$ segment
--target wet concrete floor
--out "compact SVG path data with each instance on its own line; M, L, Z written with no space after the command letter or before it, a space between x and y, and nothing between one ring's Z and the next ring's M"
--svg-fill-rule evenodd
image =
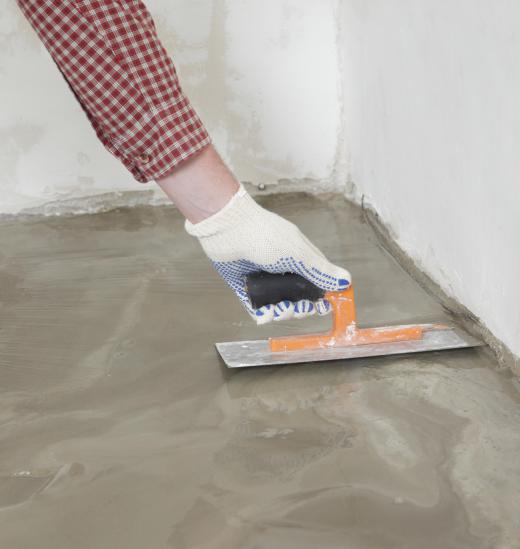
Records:
M311 331L328 324L324 318L256 328L214 272L194 241L183 232L182 219L172 208L140 208L79 217L3 222L0 228L0 547L7 549L196 549L251 549L520 548L520 397L512 378L497 371L491 355L481 350L462 350L412 356L234 371L226 370L213 349L213 342L267 337L272 334ZM298 194L264 198L265 205L297 222L331 259L350 268L357 284L360 322L382 324L445 319L445 312L382 249L358 210L341 199L317 199Z

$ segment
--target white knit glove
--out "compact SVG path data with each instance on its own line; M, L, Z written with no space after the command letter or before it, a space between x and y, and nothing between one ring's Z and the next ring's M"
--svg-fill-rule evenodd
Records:
M258 205L241 185L239 190L222 210L195 225L186 220L185 227L187 232L198 238L204 250L213 263L215 268L233 290L255 321L259 324L292 318L301 318L314 314L327 314L331 309L330 304L324 299L314 302L304 300L294 303L287 301L254 309L247 294L245 280L247 275L255 272L264 271L271 273L295 273L301 275L323 290L334 291L346 289L350 285L351 276L348 271L332 264L300 231L294 224Z

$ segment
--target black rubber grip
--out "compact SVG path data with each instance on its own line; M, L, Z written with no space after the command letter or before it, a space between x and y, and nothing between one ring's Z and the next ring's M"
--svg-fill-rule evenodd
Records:
M246 281L246 287L253 306L259 308L265 305L272 304L287 300L294 302L304 299L315 301L323 297L325 292L301 276L293 273L273 274L265 272L258 272L247 276Z

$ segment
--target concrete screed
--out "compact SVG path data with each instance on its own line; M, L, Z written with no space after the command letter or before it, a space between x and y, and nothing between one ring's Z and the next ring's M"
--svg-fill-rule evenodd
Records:
M214 272L195 241L184 233L182 217L172 208L141 208L75 217L3 221L0 233L1 328L0 333L0 547L8 549L259 548L271 549L494 548L520 548L520 398L512 377L499 371L486 350L467 350L403 357L227 372L217 356L212 343L326 328L328 318L257 328ZM318 199L299 194L265 197L264 204L292 220L334 261L349 267L356 281L360 322L375 324L446 320L446 313L435 300L424 292L379 245L358 209L340 198Z

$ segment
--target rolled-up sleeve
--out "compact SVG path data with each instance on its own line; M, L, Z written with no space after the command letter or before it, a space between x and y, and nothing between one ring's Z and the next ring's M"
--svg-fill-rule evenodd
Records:
M159 39L153 18L141 0L72 1L52 0L18 0L18 4L44 44L86 114L103 145L124 164L136 180L143 183L157 179L172 171L181 163L210 143L210 138L200 118L182 89L173 63Z

